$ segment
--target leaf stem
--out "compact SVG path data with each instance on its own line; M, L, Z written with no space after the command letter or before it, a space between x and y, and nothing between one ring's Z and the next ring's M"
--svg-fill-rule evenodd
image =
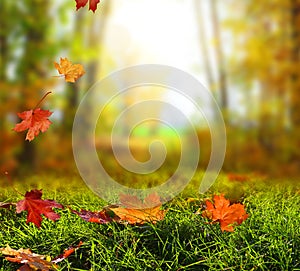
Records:
M40 100L36 105L34 108L34 110L39 106L48 95L52 93L51 91L48 91Z

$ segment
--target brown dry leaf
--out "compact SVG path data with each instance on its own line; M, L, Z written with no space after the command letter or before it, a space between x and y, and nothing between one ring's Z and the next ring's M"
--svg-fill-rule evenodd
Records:
M25 249L21 248L17 250L13 249L8 245L4 248L0 248L0 252L2 252L2 254L6 256L5 259L11 262L19 263L24 264L24 265L20 267L21 268L17 270L24 271L34 271L38 270L45 271L56 270L57 266L53 263L47 260L45 260L46 256L33 253L32 253L30 249Z
M10 256L16 256L20 254L21 253L33 254L32 253L30 249L25 249L21 248L17 250L13 249L8 245L4 248L0 248L0 253L1 251L3 255ZM41 255L39 256L43 256L43 257L45 256Z

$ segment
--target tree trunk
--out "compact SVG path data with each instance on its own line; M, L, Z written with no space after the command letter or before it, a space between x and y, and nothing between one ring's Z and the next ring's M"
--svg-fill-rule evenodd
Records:
M89 41L88 41L90 46L96 45L98 48L98 59L94 59L89 62L87 69L87 84L93 85L92 84L96 83L97 76L100 72L101 59L102 51L102 47L105 35L106 28L108 16L110 12L111 5L111 1L104 1L101 7L101 16L99 20L96 19L97 17L94 18L92 23L91 30L89 37ZM100 62L99 64L99 60L100 58Z
M38 102L40 96L40 92L33 88L37 79L41 80L45 75L42 64L44 49L44 41L46 37L48 23L49 23L48 15L49 0L30 0L28 3L22 18L26 24L24 33L24 37L26 41L23 55L19 62L18 70L17 71L20 76L20 81L23 87L21 95L22 107L21 105L20 111L32 109L33 100ZM36 150L34 142L24 141L22 150L18 158L20 164L24 167L34 167L35 163Z
M211 0L210 5L212 21L215 43L215 52L216 60L218 68L218 83L220 94L220 100L221 108L225 114L227 113L228 105L228 99L226 77L224 58L221 42L220 24L216 0Z
M209 59L209 52L206 41L207 37L207 34L206 34L204 22L201 10L201 1L197 0L194 0L195 12L196 16L197 24L199 39L200 50L202 53L203 60L205 71L207 81L210 89L214 92L214 81L213 76L212 67L211 63Z

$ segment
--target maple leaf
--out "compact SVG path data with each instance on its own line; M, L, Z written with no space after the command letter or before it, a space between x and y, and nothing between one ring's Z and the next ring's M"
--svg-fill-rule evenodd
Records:
M54 62L54 65L57 70L58 70L59 74L63 74L65 77L65 81L68 82L73 82L73 83L79 78L85 74L85 72L82 65L80 64L73 64L66 58L60 58L60 64L59 64L56 62Z
M10 208L10 206L15 205L15 203L7 202L0 202L0 208Z
M52 200L47 199L43 200L41 199L42 195L42 190L39 190L35 189L25 193L25 199L18 202L16 211L19 213L23 211L27 211L27 219L26 223L32 222L33 223L39 228L40 228L42 220L42 215L53 221L59 220L60 216L52 210L54 209L52 208L58 208L62 209L63 207L62 205Z
M101 1L99 0L89 0L89 10L92 10L94 13L97 8L97 4ZM77 10L81 8L82 7L83 7L87 4L88 0L75 0L76 2L76 8Z
M78 249L83 243L81 240L77 246L71 246L64 250L63 254L60 255L51 260L49 256L41 255L32 253L30 249L25 249L21 248L17 250L13 249L8 245L4 248L0 248L0 252L7 257L4 258L11 262L20 263L25 264L19 268L18 271L34 271L39 270L43 271L58 270L58 266L55 264L62 261L68 257Z
M126 222L130 224L144 224L145 222L149 222L154 224L158 221L162 220L164 218L166 211L161 209L161 204L159 196L154 193L149 195L145 198L143 202L135 196L120 194L120 203L125 207L117 206L108 206L108 210L109 209L114 212L114 213L118 218L118 222L122 221Z
M83 243L81 240L77 246L71 246L68 248L64 250L63 254L60 255L54 258L51 262L53 263L57 263L62 261L68 257L76 251Z
M57 270L57 266L52 262L44 258L48 258L45 255L41 255L33 253L32 253L30 249L24 249L22 248L17 250L13 249L8 245L4 248L0 248L0 252L2 252L2 254L6 256L5 259L11 262L20 263L25 264L18 269L18 270L23 271L27 271L40 270L44 271Z
M234 224L240 224L249 217L244 208L244 205L240 204L234 204L230 205L230 201L225 198L223 194L219 195L221 196L215 195L214 198L214 204L208 200L206 202L206 206L207 208L202 214L203 217L212 219L214 223L215 222L219 222L222 231L227 231L232 232L234 229Z
M23 113L18 113L18 116L22 119L21 123L16 124L13 130L17 132L21 132L26 130L28 129L27 135L26 136L26 140L32 141L40 132L45 132L49 127L51 123L51 121L47 118L53 113L48 110L43 110L39 108L35 108L37 109L21 112Z
M229 181L245 182L250 180L249 176L245 175L237 174L233 173L229 173L227 176Z
M115 208L109 208L119 217L119 221L124 221L130 224L144 224L145 222L149 222L154 224L158 221L162 220L164 218L165 214L166 211L160 209L161 205L156 207L143 209L132 209L119 207Z
M20 254L18 253L25 253L30 254L32 253L30 249L25 249L21 248L17 250L13 249L8 245L4 248L0 248L0 253L1 251L3 255L12 256L16 256ZM42 256L44 255L39 255Z
M112 218L107 214L106 210L96 211L97 212L89 211L81 209L81 211L78 211L70 209L71 211L79 216L84 220L90 222L98 223L99 224L103 224L108 223L112 221Z

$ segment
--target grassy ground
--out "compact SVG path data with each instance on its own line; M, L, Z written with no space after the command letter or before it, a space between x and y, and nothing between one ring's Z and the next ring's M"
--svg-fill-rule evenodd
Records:
M114 223L103 225L86 222L68 210L59 210L61 217L60 221L54 222L44 219L41 229L37 229L34 225L25 223L27 214L23 213L18 215L12 211L0 208L0 247L8 244L13 248L31 248L33 252L55 256L59 254L71 244L77 244L80 240L84 242L83 246L65 261L60 264L61 270L194 270L300 270L300 231L299 220L300 192L299 188L285 184L266 185L254 180L246 184L237 183L233 184L227 182L225 177L220 177L214 188L204 195L197 195L197 181L195 180L182 194L162 207L170 208L164 220L154 225L133 226ZM35 187L43 188L44 193L43 198L50 198L76 209L100 210L105 203L78 181L50 177L38 178L33 177L25 184L16 184L17 188L22 192ZM244 203L249 214L249 218L235 229L234 233L222 232L218 224L211 225L202 217L193 213L203 204L203 199L210 196L217 191L224 192L232 199ZM0 201L16 201L22 199L11 188L2 186L0 193ZM11 263L0 257L0 271L17 270L18 265ZM199 200L190 202L185 198L197 196Z

